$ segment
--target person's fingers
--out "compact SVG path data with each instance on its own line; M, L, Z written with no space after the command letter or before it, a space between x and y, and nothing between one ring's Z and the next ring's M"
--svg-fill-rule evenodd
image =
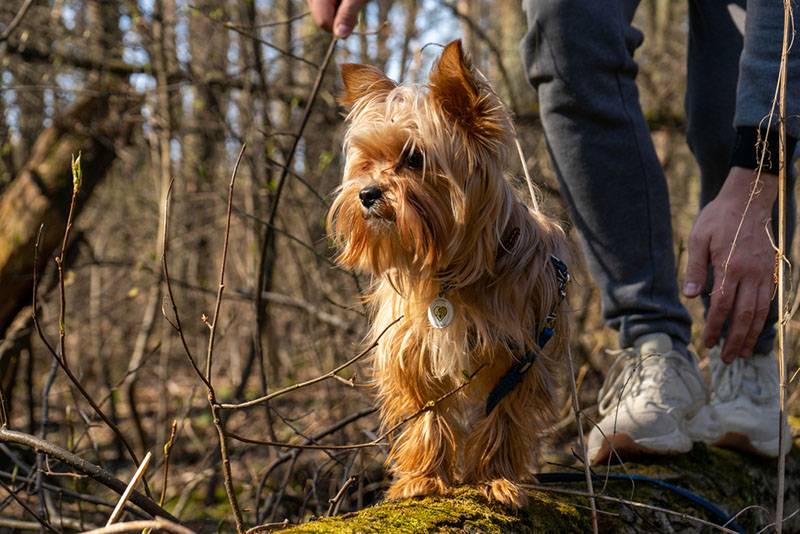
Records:
M732 312L729 316L728 328L725 341L720 356L725 363L731 363L742 354L743 344L749 333L755 318L758 299L758 288L746 280L741 280L737 286L735 301Z
M749 331L742 345L740 356L747 356L751 355L760 334L764 327L770 308L772 292L771 287L769 283L764 284L762 283L758 290L758 294L754 317Z
M726 277L723 268L715 268L714 273L714 286L711 292L711 300L706 319L706 324L704 332L704 340L705 346L709 348L715 345L719 340L724 323L733 309L739 280L733 277L733 273L728 272Z
M349 36L356 24L358 13L366 2L366 0L342 0L337 10L333 28L335 37L343 38Z
M699 295L706 283L709 258L709 247L710 243L709 238L694 228L689 237L687 269L683 286L683 293L686 297L693 298Z
M321 28L329 32L333 31L333 27L335 16L337 11L336 6L336 0L308 0L307 2L315 23Z

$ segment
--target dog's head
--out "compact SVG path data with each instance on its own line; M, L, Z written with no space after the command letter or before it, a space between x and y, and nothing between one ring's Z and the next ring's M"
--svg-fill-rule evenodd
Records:
M460 41L455 41L446 46L432 70L427 85L399 86L374 67L354 64L341 65L344 91L341 101L349 110L344 148L346 160L343 179L328 216L329 232L339 249L338 262L346 267L379 275L391 268L407 276L441 277L461 286L473 282L493 266L499 241L510 213L513 193L503 177L513 138L511 121L501 102L464 55Z

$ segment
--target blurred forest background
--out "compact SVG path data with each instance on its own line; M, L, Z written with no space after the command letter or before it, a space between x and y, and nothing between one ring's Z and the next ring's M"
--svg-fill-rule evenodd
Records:
M379 443L354 449L293 449L226 439L233 485L247 526L355 510L376 501L387 484L382 464L386 449L378 431L367 361L363 358L334 376L330 371L359 353L367 322L358 293L369 281L334 267L323 225L330 194L340 180L342 112L336 101L339 62L370 63L405 81L423 81L440 45L459 36L515 115L529 167L549 213L570 226L550 167L533 92L526 83L517 46L527 27L518 0L377 0L370 2L354 35L339 44L325 73L320 76L331 37L315 28L303 0L4 0L0 5L0 378L9 427L59 446L127 482L136 468L131 457L154 453L147 482L165 509L201 530L233 529L214 418L232 435L305 445ZM642 0L635 23L648 36L637 54L641 99L671 186L675 247L680 258L697 208L698 172L683 138L687 1ZM59 457L0 440L0 528L40 528L23 505L63 530L103 525L118 497ZM574 347L581 401L590 416L596 413L596 393L609 362L603 350L616 347L615 337L601 325L597 292L578 265L569 300L574 311ZM162 268L167 203L170 279L188 350L203 369L212 323L216 340L211 378L218 403L237 404L322 375L319 383L240 409L209 409L207 388L187 360ZM542 462L573 463L576 430L566 395L561 422L544 432ZM72 189L70 155L82 153L83 181L63 259L65 343L59 347L60 298L58 264ZM234 193L224 297L218 319L213 323L226 221L226 197L237 154L246 142ZM31 314L35 242L40 223L38 313L40 327L71 376L67 375L37 333ZM304 111L317 94L301 137ZM164 445L171 442L167 477ZM696 319L702 310L690 303Z

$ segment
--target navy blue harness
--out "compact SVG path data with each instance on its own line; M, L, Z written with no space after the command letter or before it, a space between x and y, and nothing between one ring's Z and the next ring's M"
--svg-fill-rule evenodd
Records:
M501 377L496 385L491 391L487 400L485 413L488 416L502 399L512 392L517 385L521 382L525 374L535 362L539 353L553 336L558 307L565 297L567 285L570 279L569 271L565 263L556 257L551 255L550 260L555 272L558 284L559 294L559 300L555 307L545 319L543 328L539 332L537 339L539 350L531 350L527 352L513 364L509 370Z

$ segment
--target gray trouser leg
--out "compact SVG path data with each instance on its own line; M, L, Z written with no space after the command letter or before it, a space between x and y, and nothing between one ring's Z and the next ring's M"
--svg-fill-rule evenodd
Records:
M620 346L629 346L641 335L656 332L668 333L679 343L688 344L690 336L690 318L678 296L667 185L640 106L635 79L638 69L632 55L642 41L642 34L630 25L638 0L524 0L529 29L522 44L523 59L531 82L538 92L541 117L547 141L564 196L570 207L573 220L580 233L590 270L601 291L604 318L608 325L620 331Z
M687 74L686 111L688 124L687 141L700 167L701 177L701 190L700 207L706 206L719 192L729 171L729 161L735 139L733 124L736 101L736 91L739 68L739 60L743 44L743 33L746 1L690 0L690 29ZM755 352L764 353L772 350L775 334L775 325L777 318L777 302L773 301L771 311L756 345ZM795 204L793 188L789 186L787 208L787 250L791 250L791 244L795 223ZM777 206L773 213L773 235L777 236ZM708 297L704 301L708 307Z

